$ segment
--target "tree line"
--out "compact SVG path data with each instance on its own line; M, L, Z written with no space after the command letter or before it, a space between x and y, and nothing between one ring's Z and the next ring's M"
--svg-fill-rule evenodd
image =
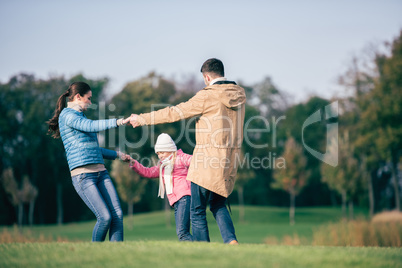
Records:
M385 209L400 209L402 126L402 33L381 52L377 49L369 59L355 57L351 61L350 67L345 73L340 75L339 82L347 91L346 97L334 97L328 100L314 95L304 102L295 104L289 95L274 84L268 76L254 86L237 82L246 89L247 98L244 139L235 191L229 198L230 204L240 204L240 221L245 219L243 205L290 206L290 224L295 222L295 206L341 206L345 216L353 217L353 205L367 207L371 215ZM146 76L126 84L122 90L110 98L106 98L109 78L90 79L80 74L70 78L54 77L39 79L33 75L21 73L0 84L0 176L0 225L61 223L93 219L93 215L78 197L73 188L61 140L56 140L47 135L47 120L52 116L57 99L72 81L84 81L92 87L94 105L86 113L87 117L93 119L119 118L134 113L148 112L188 100L203 87L202 82L191 76L178 82L152 72ZM195 118L185 121L133 129L129 126L100 133L99 138L101 146L126 152L149 166L156 163L153 145L158 134L165 132L175 139L178 148L191 155L195 142ZM106 165L116 186L126 214L158 210L167 208L165 201L157 198L158 180L141 178L129 169L127 164L106 160Z

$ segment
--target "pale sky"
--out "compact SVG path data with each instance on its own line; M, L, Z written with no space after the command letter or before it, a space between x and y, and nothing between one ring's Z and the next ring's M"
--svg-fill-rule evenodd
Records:
M201 78L200 67L205 60L212 57L220 58L225 65L226 77L250 85L257 83L269 75L276 86L292 95L295 101L304 101L313 93L328 98L340 90L336 82L337 77L344 71L354 55L358 55L366 46L393 40L402 28L402 0L363 0L253 1L147 1L99 0L95 1L75 0L66 1L26 0L0 0L0 82L5 83L12 76L22 72L33 74L39 78L47 79L51 75L63 75L67 78L78 73L94 79L106 76L112 79L108 89L112 94L120 91L126 83L141 78L153 70L166 77L178 80L184 75L195 74Z

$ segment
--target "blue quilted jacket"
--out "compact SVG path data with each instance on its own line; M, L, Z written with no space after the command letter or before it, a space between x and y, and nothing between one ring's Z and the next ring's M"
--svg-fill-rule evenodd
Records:
M99 147L97 132L112 128L117 127L117 119L99 120L93 120L87 119L83 112L77 111L71 108L64 108L60 114L59 119L59 125L60 133L66 153L68 163L70 171L78 167L91 164L104 164L103 158L108 159L114 159L118 156L115 151L102 148Z

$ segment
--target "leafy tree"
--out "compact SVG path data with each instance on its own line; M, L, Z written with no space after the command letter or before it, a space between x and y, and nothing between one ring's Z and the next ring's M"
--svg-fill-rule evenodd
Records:
M370 104L363 115L364 119L377 119L373 127L377 127L379 136L375 137L374 141L379 151L380 155L391 162L393 182L395 195L395 206L398 211L401 211L399 184L399 174L398 165L402 150L402 85L402 30L400 34L393 42L391 48L391 55L378 55L376 59L376 63L378 67L380 76L376 82L373 90L368 95L368 100L370 100Z
M13 170L10 168L3 170L2 177L2 184L5 190L5 191L9 196L9 198L12 204L17 207L18 211L18 225L21 226L22 224L23 209L22 202L23 204L22 199L20 195L18 184L14 177Z
M348 133L346 131L343 136L338 139L338 144L331 144L329 147L329 151L332 155L337 152L333 152L339 148L338 162L338 166L334 167L322 162L321 170L323 182L328 184L329 188L338 192L342 197L342 210L343 218L346 219L346 204L349 200L349 218L353 220L353 199L361 183L361 175L357 159L353 155L353 150L349 141Z
M60 175L59 170L63 170L60 163L48 163L57 159L59 154L63 155L62 144L59 152L53 147L54 143L49 141L46 135L47 131L47 126L45 122L53 112L50 103L56 103L56 98L55 93L50 89L62 83L63 78L51 78L49 81L37 80L33 75L21 74L11 78L7 84L0 84L0 91L2 95L0 108L5 112L0 124L4 126L0 129L2 157L2 162L3 168L12 168L15 172L15 177L18 182L22 181L24 174L29 176L34 184L38 185L40 193L47 193L53 185L54 178L64 178ZM39 210L47 208L45 206L55 204L47 201L45 196L38 196ZM53 175L55 175L50 182L45 181ZM54 159L48 156L54 154ZM59 174L52 174L53 171Z
M368 193L370 217L374 215L375 205L374 192L371 172L378 168L378 155L376 154L373 146L367 146L370 141L367 137L375 134L376 131L369 133L362 130L362 111L365 105L362 101L367 93L373 89L374 83L375 71L364 61L364 57L361 59L354 57L348 69L345 74L339 77L339 84L345 88L349 96L339 99L339 106L341 114L339 120L339 130L347 134L350 149L354 151L348 156L358 161L362 182L365 182ZM342 196L342 200L344 214L344 218L346 217L345 213L346 192ZM364 145L363 147L361 141L364 140ZM328 173L329 166L325 169ZM362 136L362 132L366 133Z
M257 103L257 105L264 116L272 116L280 114L289 107L289 97L286 93L282 91L275 85L270 77L265 77L261 82L256 84L252 93L249 103Z
M154 73L150 73L149 75L136 81L131 82L126 85L121 92L114 96L109 103L109 107L116 107L109 112L109 117L116 117L127 116L133 113L144 113L159 109L168 105L173 101L176 92L173 84ZM164 124L145 128L145 130L139 129L132 129L130 126L123 128L124 132L118 133L108 132L110 134L107 140L110 144L117 144L123 150L140 153L144 156L149 156L153 154L153 139L157 135L163 132L170 134L175 137L181 129L177 127L177 124Z
M286 162L286 166L287 167L275 170L274 182L272 183L272 187L284 190L288 192L290 196L290 204L289 217L290 223L292 226L295 222L295 198L300 192L307 183L307 180L309 176L308 171L306 171L307 160L303 153L302 147L297 143L293 137L289 137L285 145L285 150L282 156Z
M327 120L325 116L321 116L321 121L316 122L303 128L303 124L314 114L319 110L324 115L323 110L330 104L329 100L314 96L304 103L299 103L288 108L285 113L285 117L279 124L277 136L278 151L278 156L285 150L284 146L289 136L293 137L297 144L303 144L303 146L308 146L312 149L323 154L326 152L327 132L327 125L334 122ZM331 193L325 184L321 182L321 176L320 172L321 160L317 158L310 153L305 151L305 156L307 161L306 168L309 175L308 182L300 193L297 199L298 204L306 206L327 205L332 201L331 197ZM287 159L285 164L288 164Z
M355 143L358 148L372 148L371 153L367 158L369 164L373 157L375 162L386 161L390 163L392 175L396 210L400 210L400 202L399 175L398 164L400 160L402 145L402 127L400 123L402 120L402 96L401 92L402 88L402 31L390 46L390 54L376 53L374 61L377 71L376 75L372 77L373 81L373 87L364 94L358 96L358 104L361 111L361 119L358 124L360 136Z
M35 201L38 195L38 191L36 187L32 184L27 176L24 176L22 187L18 187L18 183L15 179L13 171L10 167L2 172L2 184L7 194L9 194L12 204L18 208L18 225L22 227L23 221L24 208L23 205L25 203L29 203L29 224L32 225L33 223L33 214Z
M36 199L38 195L38 191L36 187L30 182L29 177L25 175L23 179L23 183L21 191L22 201L29 204L29 212L28 216L29 225L32 226L33 224L33 216L35 204Z
M270 187L274 165L274 161L270 161L269 166L258 165L254 166L250 166L250 161L257 159L261 161L268 158L273 159L276 154L278 154L280 145L278 141L278 128L282 127L282 119L289 102L288 96L274 85L271 79L267 77L260 82L253 86L244 85L240 81L239 83L245 90L247 101L245 109L245 114L244 137L242 148L245 155L247 165L250 169L245 171L241 166L239 171L241 177L240 180L236 181L235 188L237 192L239 204L243 203L241 191L244 191L244 203L252 204L277 205L281 205L284 198L282 191L274 190ZM243 182L243 177L248 179Z

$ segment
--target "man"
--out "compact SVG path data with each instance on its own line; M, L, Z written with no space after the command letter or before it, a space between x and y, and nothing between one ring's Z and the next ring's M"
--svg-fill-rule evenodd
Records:
M233 190L237 169L236 159L239 159L243 137L243 130L246 96L244 90L234 82L227 80L224 76L224 66L220 60L213 58L205 61L201 68L202 73L206 87L189 100L172 107L168 107L154 112L137 115L132 115L130 123L134 127L144 125L151 125L174 122L196 116L200 116L196 123L196 144L187 177L191 182L191 206L190 215L193 233L194 241L210 241L206 215L206 207L208 202L219 227L224 243L238 244L232 220L225 204L227 198Z

